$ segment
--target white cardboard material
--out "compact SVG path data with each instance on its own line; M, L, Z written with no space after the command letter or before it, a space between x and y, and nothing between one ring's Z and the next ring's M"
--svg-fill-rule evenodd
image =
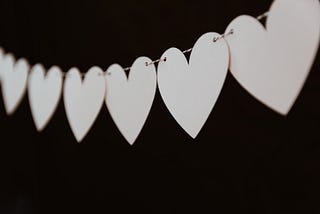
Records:
M76 67L69 70L66 76L64 87L64 102L67 118L76 140L80 143L89 131L97 117L103 105L104 98L105 94L105 82L103 72L100 68L96 67L92 67L85 75L83 82L80 71Z
M230 70L239 83L252 95L257 99L275 111L284 115L288 114L299 94L304 84L312 65L318 49L320 34L320 5L318 0L276 0L272 6L267 20L266 29L255 18L248 16L240 16L230 23L226 31L234 30L234 34L226 37L230 50L231 61L230 64Z
M4 50L0 47L0 82L1 82L3 70L2 65L3 59L5 55L5 54Z
M133 145L144 125L149 113L155 96L156 88L156 69L154 65L145 66L152 61L146 57L140 57L132 64L128 79L123 68L117 64L111 65L107 70L107 74L105 75L106 83L106 104L112 118L120 131L130 145Z
M182 52L176 48L172 48L168 50L162 55L162 59L166 58L166 61L160 62L158 66L158 84L161 95L168 109L175 119L180 125L191 137L195 138L203 127L217 100L223 86L226 76L228 68L229 60L228 48L226 43L223 38L213 43L214 38L221 36L216 33L207 33L200 37L193 48L190 58L189 65L186 58Z
M3 70L1 80L2 78L2 90L5 108L7 115L11 115L14 113L21 102L24 96L26 91L29 68L30 67L28 63L25 59L19 59L16 63L14 58L11 54L7 54L2 60L2 64L1 66Z
M36 127L38 131L42 131L46 126L52 117L57 107L61 97L62 91L62 84L63 80L61 68L54 66L48 70L46 75L45 68L41 64L37 64L32 68L29 76L28 89L28 94L31 111L34 122Z

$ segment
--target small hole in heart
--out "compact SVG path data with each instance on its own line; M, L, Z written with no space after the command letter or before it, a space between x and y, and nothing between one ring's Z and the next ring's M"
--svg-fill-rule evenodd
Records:
M165 56L163 60L165 63L167 60L167 58Z

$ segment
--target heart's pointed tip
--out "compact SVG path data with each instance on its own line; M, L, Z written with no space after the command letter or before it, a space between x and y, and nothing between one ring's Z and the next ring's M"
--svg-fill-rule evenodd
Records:
M198 135L199 134L194 134L190 135L193 139L196 139Z
M13 116L13 115L15 111L15 109L12 109L6 108L6 112L7 116Z
M134 145L134 142L129 142L128 140L129 145L132 146Z
M277 113L283 116L288 116L288 114L289 114L291 109L287 109L285 110L280 110L276 111Z
M43 125L37 124L36 122L35 127L36 125L36 129L38 132L42 132L44 130L45 126Z
M75 135L76 140L78 144L82 143L82 142L84 138L84 136L81 136Z
M82 143L82 139L76 139L77 143L77 144L81 144Z
M191 138L192 136L193 140L194 138L195 140L198 135L200 131L201 130L195 130L197 131L191 130L193 131L190 130L188 131L186 131Z
M282 116L286 116L290 113L292 106L293 105L286 107L284 107L280 108L282 107L277 107L266 105L266 106L275 112L281 115Z
M135 137L125 137L126 140L130 146L133 146L137 138L137 136Z

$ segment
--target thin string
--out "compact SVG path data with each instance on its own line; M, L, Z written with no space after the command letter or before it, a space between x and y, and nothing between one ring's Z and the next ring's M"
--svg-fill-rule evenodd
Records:
M234 30L232 28L229 32L221 35L220 36L213 39L213 42L216 42L221 39L226 37L226 36L234 34ZM158 59L157 59L151 62L147 63L146 62L146 67L147 66L158 63L164 61L166 61L166 58L160 58ZM263 19L268 17L269 13L269 11L266 12L256 17L257 20L261 21ZM184 54L191 52L194 49L192 48L190 48L181 52ZM132 67L128 67L124 68L125 71L129 71L131 68Z
M220 36L213 39L213 42L216 42L221 39L226 37L227 36L231 35L235 32L234 31L232 28L228 33L225 33L221 35ZM158 63L165 61L166 61L166 57L164 58L160 58L150 62L146 62L146 66L152 65ZM269 11L266 12L256 17L257 20L261 21L263 19L268 17L269 13ZM193 49L194 48L190 48L183 51L181 52L184 54L191 52ZM126 71L130 71L131 69L131 67L127 67L122 70ZM63 77L65 78L67 76L68 72L62 72ZM84 78L86 74L87 73L80 73L81 77Z

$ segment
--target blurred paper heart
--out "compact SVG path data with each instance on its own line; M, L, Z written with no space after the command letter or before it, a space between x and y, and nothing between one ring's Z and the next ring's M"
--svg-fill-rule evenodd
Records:
M299 94L309 73L318 49L320 34L320 5L318 0L276 0L273 4L269 13L265 29L261 23L255 18L248 16L241 16L235 19L227 28L226 32L233 30L234 34L230 36L226 37L230 51L230 69L233 75L242 86L257 99L272 109L284 115L288 114Z

